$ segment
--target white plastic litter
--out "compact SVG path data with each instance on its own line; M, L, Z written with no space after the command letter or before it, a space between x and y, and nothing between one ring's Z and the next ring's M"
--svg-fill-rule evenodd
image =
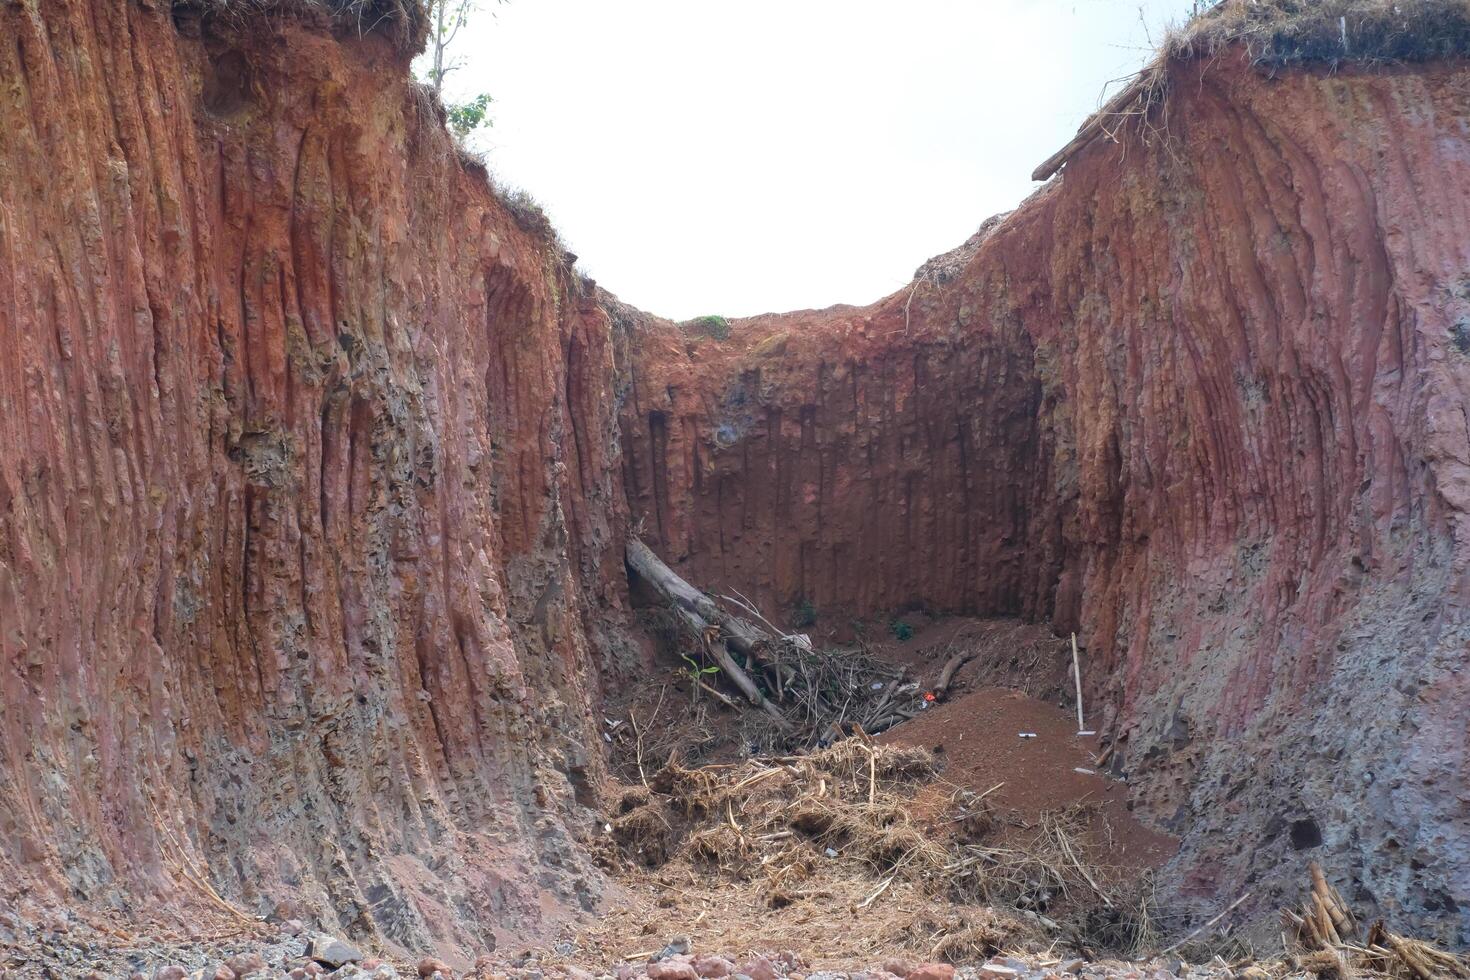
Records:
M1021 732L1017 735L1022 738L1035 738L1037 737L1036 733L1028 732Z
M1089 769L1080 767L1075 767L1073 771L1078 773L1091 775L1096 774L1094 770Z

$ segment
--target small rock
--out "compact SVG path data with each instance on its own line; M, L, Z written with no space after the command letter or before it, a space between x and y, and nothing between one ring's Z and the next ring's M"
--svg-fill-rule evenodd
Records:
M641 971L636 967L628 963L623 963L617 967L615 975L617 980L632 980L641 975Z
M735 971L734 963L722 956L714 955L706 955L695 958L691 964L698 976L707 980L719 980L730 977Z
M359 949L343 940L323 934L317 934L310 938L306 954L317 962L329 967L335 968L362 960L364 956Z
M690 964L676 959L665 959L648 965L646 972L650 980L699 980L699 976Z
M261 956L256 952L238 954L227 959L225 964L237 977L245 978L265 970L265 963Z
M785 968L788 972L799 968L804 965L801 957L793 951L781 951L776 958L779 964Z
M570 980L596 980L595 975L588 971L573 965L566 965L562 967L563 974Z
M998 963L987 963L979 968L978 975L983 980L1010 980L1021 975L1021 971L1010 966Z
M283 935L294 936L299 935L305 931L305 926L300 920L292 919L288 919L279 923L279 930Z
M928 963L919 966L909 972L906 976L906 980L953 980L955 973L954 967L948 964L938 963Z
M690 949L690 944L688 938L680 936L673 939L658 953L653 957L653 961L660 960L674 956L688 954Z
M1079 958L1062 961L1056 968L1057 972L1075 974L1080 972L1086 964L1086 960Z
M438 973L448 980L454 976L451 968L441 960L431 957L425 957L418 962L417 967L418 976L422 978L429 978Z
M884 961L881 966L881 970L899 977L907 977L914 969L914 965L909 961L895 958L891 958Z
M739 973L749 977L753 980L778 980L782 972L765 957L761 956L747 960L739 968Z
M153 974L153 980L184 980L187 976L187 972L182 966L174 965L166 965L156 969Z

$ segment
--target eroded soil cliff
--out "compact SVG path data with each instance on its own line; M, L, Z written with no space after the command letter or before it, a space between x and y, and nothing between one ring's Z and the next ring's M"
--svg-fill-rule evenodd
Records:
M409 949L486 950L505 932L537 931L594 903L603 887L573 839L604 765L589 720L601 666L619 658L622 532L608 320L544 234L523 230L455 150L433 105L408 77L402 13L384 7L365 37L350 16L281 8L248 13L108 0L48 0L0 6L0 563L0 903L23 912L51 904L87 905L159 920L219 912L212 890L253 914L284 910Z
M1173 901L1224 901L1251 890L1258 910L1274 908L1307 856L1329 853L1346 892L1461 943L1470 937L1465 756L1470 713L1464 661L1470 640L1470 446L1465 415L1470 386L1470 169L1470 74L1460 64L1408 70L1299 71L1269 79L1236 53L1173 66L1166 111L1149 117L1152 130L1084 149L1052 184L880 304L735 321L727 342L625 312L638 339L622 419L625 478L635 518L695 582L756 589L772 607L884 619L906 608L1038 616L1082 634L1090 699L1141 811L1185 838L1167 889Z
M1214 910L1242 893L1261 922L1295 894L1305 856L1320 856L1351 900L1460 944L1470 940L1467 647L1470 643L1470 74L1463 62L1261 75L1236 54L1177 62L1148 128L1085 148L1038 194L878 305L739 320L727 341L629 310L576 275L542 223L497 201L481 169L455 152L436 107L406 75L416 16L392 5L218 7L108 0L24 0L0 6L0 824L0 901L28 916L58 906L107 910L142 924L276 908L400 950L473 954L595 906L606 885L582 847L606 765L595 717L603 685L639 661L641 637L628 624L622 541L631 524L696 583L742 589L778 610L810 606L820 626L910 609L1024 616L1082 634L1089 702L1139 812L1184 839L1164 882L1168 901Z

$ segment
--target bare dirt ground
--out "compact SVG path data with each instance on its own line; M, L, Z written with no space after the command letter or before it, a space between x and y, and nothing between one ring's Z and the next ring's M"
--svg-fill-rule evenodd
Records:
M1150 874L1174 855L1174 839L1137 821L1127 805L1127 786L1099 770L1097 738L1078 731L1071 686L1069 645L1045 627L1005 620L911 618L846 636L874 661L896 668L912 718L877 736L838 731L807 755L763 752L769 732L745 710L693 689L693 676L671 648L654 674L604 707L604 723L618 782L604 788L606 811L587 841L613 881L603 913L544 945L490 950L475 963L378 959L358 949L340 963L316 955L327 938L300 921L261 922L227 912L191 923L158 923L142 937L108 921L63 917L38 929L0 920L8 954L0 977L238 980L244 977L488 977L644 980L837 980L976 980L1002 978L1268 978L1340 976L1341 953L1228 963L1208 941L1186 943L1161 954L1157 922L1150 920ZM971 653L943 694L930 700L943 666L961 650ZM1412 976L1382 957L1383 973L1359 970L1356 976Z

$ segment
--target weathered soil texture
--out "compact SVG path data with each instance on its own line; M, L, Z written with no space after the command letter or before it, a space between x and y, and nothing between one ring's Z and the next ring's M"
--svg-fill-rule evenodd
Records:
M274 909L392 948L474 958L505 935L543 932L595 903L604 885L575 841L605 766L589 710L599 699L599 668L622 657L622 516L608 319L560 251L493 199L482 171L461 161L432 104L408 77L403 21L386 5L365 38L350 19L277 6L244 16L126 0L46 0L0 7L0 528L0 906L30 918L64 904L191 926L220 911L207 890L256 915Z
M1231 53L1172 65L1170 96L1138 130L1085 150L1035 196L877 305L738 320L728 340L629 310L579 277L534 210L500 204L480 167L456 153L437 107L407 75L423 26L393 3L160 4L147 0L13 0L0 6L0 907L33 925L64 907L159 931L277 909L371 946L468 962L502 938L551 935L606 887L584 848L607 767L596 709L650 649L631 623L621 545L630 522L694 583L746 591L772 609L812 608L820 627L914 610L1023 617L1082 634L1088 705L1136 813L1182 839L1160 880L1169 900L1208 916L1249 890L1240 913L1270 924L1316 856L1353 905L1451 942L1470 943L1470 421L1470 71L1463 63L1260 75Z
M1168 836L1140 824L1128 809L1126 786L1096 769L1097 735L1079 735L1074 715L1056 705L1036 700L1011 689L986 687L949 703L939 704L878 738L881 744L908 745L927 749L943 762L943 784L923 788L919 802L940 802L946 790L963 789L979 794L1000 812L1032 821L1046 813L1084 806L1093 831L1091 861L1110 870L1135 872L1162 866L1177 848Z
M1461 63L1381 70L1296 71L1268 78L1228 53L1171 67L1168 104L1120 143L1096 142L1014 213L989 223L964 247L925 266L912 286L874 305L735 320L728 341L621 309L635 336L622 415L623 463L634 519L682 575L717 591L734 585L777 609L809 605L822 618L888 617L905 608L1045 618L1082 636L1087 697L1139 813L1182 837L1182 849L1163 878L1168 900L1215 911L1250 890L1242 909L1274 936L1272 914L1316 856L1350 900L1453 942L1470 942L1470 737L1470 237L1470 71Z

